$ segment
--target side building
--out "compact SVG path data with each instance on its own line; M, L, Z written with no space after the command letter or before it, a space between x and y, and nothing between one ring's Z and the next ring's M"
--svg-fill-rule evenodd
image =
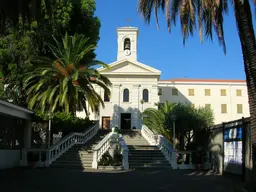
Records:
M227 80L205 79L172 79L168 80L161 80L158 82L159 90L160 103L164 103L166 100L172 103L185 102L190 103L196 107L201 106L210 106L213 110L216 124L226 122L244 117L249 117L249 108L247 90L246 82L243 80Z

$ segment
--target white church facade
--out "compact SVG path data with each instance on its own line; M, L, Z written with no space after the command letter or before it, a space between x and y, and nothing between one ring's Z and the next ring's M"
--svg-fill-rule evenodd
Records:
M102 68L98 69L100 73L109 78L112 83L111 92L111 98L106 97L102 88L95 86L96 91L101 95L105 103L105 108L102 108L99 115L90 114L90 119L100 121L100 125L102 129L109 129L115 125L122 129L140 129L142 121L141 118L141 112L150 107L156 107L154 103L164 103L166 100L173 103L184 102L188 102L196 106L210 106L214 112L216 124L233 120L243 117L249 117L249 109L246 82L242 80L219 80L187 79L182 79L160 80L161 71L141 63L137 61L137 50L138 28L132 27L123 27L117 29L118 46L117 61L110 63L108 69ZM76 115L85 118L85 113L81 112Z

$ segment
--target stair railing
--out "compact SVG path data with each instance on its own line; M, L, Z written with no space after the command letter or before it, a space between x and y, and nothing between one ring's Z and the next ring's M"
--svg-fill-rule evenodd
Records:
M92 167L93 169L97 169L98 167L98 163L100 160L103 154L107 152L109 150L110 146L110 141L112 133L111 131L110 133L105 136L101 141L93 150L93 158ZM129 169L129 165L128 156L129 150L122 136L121 136L117 139L119 140L120 148L121 149L120 152L122 155L123 156L122 165L125 170L127 170Z
M155 145L153 146L157 145L158 138L156 134L145 125L143 124L142 126L141 133L144 138L151 144L149 145Z
M166 138L161 135L155 133L151 130L145 125L143 124L142 126L141 133L144 138L150 143L150 145L158 146L158 147L164 155L165 157L172 166L173 169L176 169L177 167L176 152L169 143L166 139Z
M37 167L48 167L64 153L73 146L77 144L83 144L90 140L90 139L96 135L99 129L99 122L96 122L93 126L84 132L80 133L71 133L63 138L53 145L48 149L22 149L22 156L21 163L20 161L21 166L27 166L28 164L27 156L28 152L32 152L39 155L39 160L37 163Z
M129 150L122 136L121 138L120 136L119 141L121 148L121 153L123 157L122 163L124 170L128 170L129 168L129 160L128 158Z
M93 158L92 167L93 169L97 169L98 167L98 162L101 158L104 153L107 152L110 147L109 136L110 138L111 133L111 132L107 134L96 146L93 150Z

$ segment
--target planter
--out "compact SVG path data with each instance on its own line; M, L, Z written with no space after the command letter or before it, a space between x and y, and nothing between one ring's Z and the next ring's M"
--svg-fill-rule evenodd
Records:
M124 169L123 168L122 166L98 166L98 169L101 170L116 170L120 171Z

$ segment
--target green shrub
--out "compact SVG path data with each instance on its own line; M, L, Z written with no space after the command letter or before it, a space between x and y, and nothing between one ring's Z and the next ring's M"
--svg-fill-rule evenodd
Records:
M102 156L98 164L100 165L98 166L120 166L122 165L122 161L123 157L122 154L120 154L118 149L116 149L114 153L113 159L111 156L108 151L104 154Z
M93 122L88 119L90 118L84 118L86 119L75 117L74 115L73 117L71 113L60 112L55 112L51 118L52 120L52 128L51 126L52 133L55 133L62 132L62 137L66 136L67 135L72 132L83 132L89 127L94 124L93 123ZM36 113L36 118L35 116L34 121L40 122L43 121L48 121L49 117L45 114L40 113Z

